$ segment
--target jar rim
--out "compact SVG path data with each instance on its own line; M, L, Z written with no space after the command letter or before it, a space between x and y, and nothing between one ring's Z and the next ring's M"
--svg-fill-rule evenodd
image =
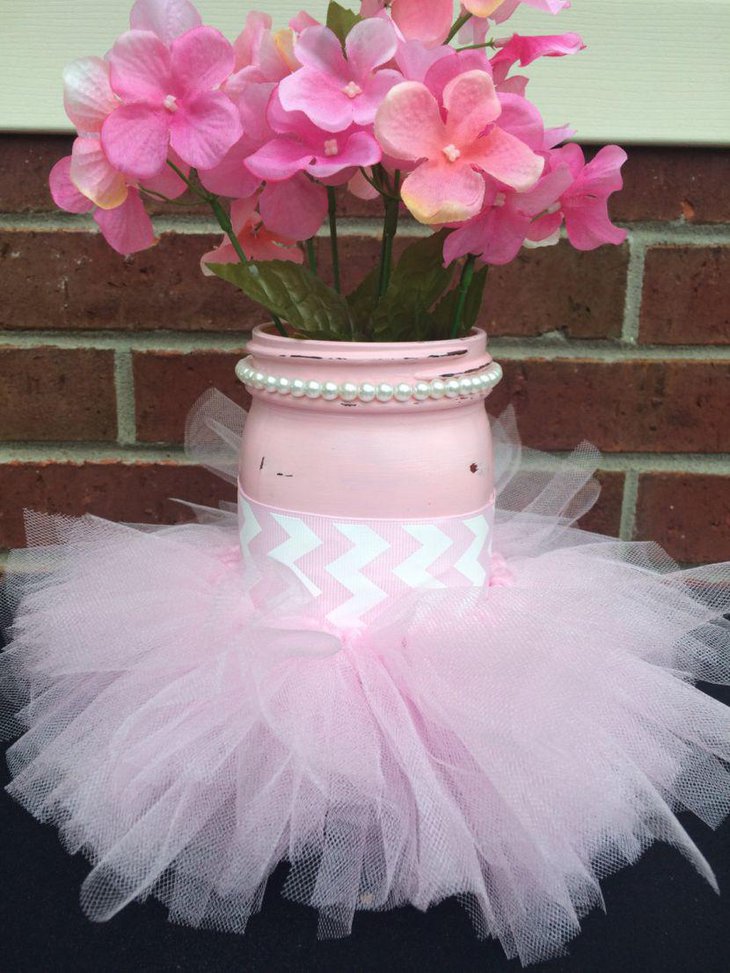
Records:
M383 342L373 341L343 341L309 338L298 338L282 335L276 332L274 324L255 325L251 332L252 340L262 340L272 349L296 345L330 351L338 349L351 351L355 353L392 352L422 351L433 348L436 354L450 346L478 344L487 338L485 330L479 327L473 327L468 334L463 337L432 340Z

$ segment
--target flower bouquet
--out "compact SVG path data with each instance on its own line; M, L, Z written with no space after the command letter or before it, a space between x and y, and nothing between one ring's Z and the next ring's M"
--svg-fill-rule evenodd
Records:
M553 245L563 231L579 250L624 240L606 212L626 154L610 145L587 162L566 128L546 129L519 71L539 57L574 55L584 46L576 34L527 37L503 32L520 0L464 0L455 21L451 0L364 0L358 12L330 2L324 24L303 12L277 33L266 14L251 13L234 43L206 25L188 0L136 0L129 27L104 58L81 58L65 72L65 105L79 137L49 179L55 202L72 213L91 213L108 243L126 255L156 242L145 200L177 204L186 191L210 208L225 235L217 248L201 257L202 271L225 279L268 310L272 323L256 328L236 372L253 396L249 413L213 390L194 406L186 430L190 455L238 485L237 507L195 508L195 523L156 528L28 514L29 551L15 552L7 570L15 609L11 643L0 663L21 737L10 750L11 793L39 818L57 824L68 850L85 852L93 867L82 888L82 905L93 919L109 919L132 900L157 896L176 922L242 933L278 863L290 865L284 894L319 911L321 936L348 934L355 912L462 898L479 936L493 937L525 964L553 956L580 930L580 918L602 901L599 878L635 860L656 839L673 843L714 883L711 869L674 815L686 808L715 825L730 808L730 712L694 687L694 679L728 679L727 589L710 582L730 575L730 565L683 572L653 545L627 543L581 531L575 523L596 499L595 452L585 445L559 467L521 450L510 412L490 423L483 402L502 374L476 324L490 265L509 263L523 247ZM383 207L382 246L377 266L348 293L343 292L337 226L346 192ZM319 268L313 239L325 227L331 249L330 268ZM555 14L567 0L523 0Z

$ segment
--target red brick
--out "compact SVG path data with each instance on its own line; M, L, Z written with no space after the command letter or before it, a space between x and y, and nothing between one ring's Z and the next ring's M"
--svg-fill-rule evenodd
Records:
M560 332L569 337L589 339L619 337L622 328L628 260L627 247L607 247L591 252L579 252L563 242L555 247L524 251L508 266L491 268L488 275L483 306L479 322L490 334L523 336Z
M566 451L585 439L607 452L639 451L716 453L730 451L730 424L727 420L730 363L680 360L604 362L592 360L532 360L504 362L505 379L488 400L488 409L496 414L511 401L516 410L523 439L529 446Z
M19 547L25 543L22 515L23 509L77 516L88 513L113 520L137 523L177 523L193 519L189 508L170 499L176 497L211 506L217 506L220 500L235 501L235 489L212 474L197 467L177 465L173 463L125 463L111 461L82 463L15 463L0 465L0 495L4 496L0 511L0 547Z
M673 345L680 344L696 344L723 345L730 344L730 247L694 247L658 246L649 249L646 255L640 325L640 340L649 343Z
M267 320L265 313L231 285L216 278L203 277L199 264L201 256L221 239L215 235L164 234L154 249L124 258L112 250L97 233L75 232L35 233L7 231L0 234L0 329L123 330L145 331L158 329L228 331L245 331L255 324Z
M597 502L577 523L584 529L596 533L617 537L620 531L625 477L623 473L597 471L596 477L601 489Z
M52 211L56 209L48 188L49 173L55 163L71 151L72 137L64 135L16 135L6 134L0 136L0 212L11 212L15 213Z
M0 441L108 441L117 439L113 352L89 349L62 349L50 347L27 349L0 347Z
M637 539L656 540L673 558L682 563L697 564L730 560L730 476L700 475L684 473L647 473L640 476L636 524Z
M730 195L727 190L729 154L726 149L663 147L634 147L627 149L629 158L624 168L624 190L611 197L610 208L613 219L621 222L640 221L665 221L683 219L697 223L721 223L730 221Z
M194 402L207 388L214 387L247 408L250 402L249 396L235 377L234 368L243 353L197 352L187 354L160 352L140 352L134 354L133 361L136 402L137 436L141 442L182 442L186 415Z

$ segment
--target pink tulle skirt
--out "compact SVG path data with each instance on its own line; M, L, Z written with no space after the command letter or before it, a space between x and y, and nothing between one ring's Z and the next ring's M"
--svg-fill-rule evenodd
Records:
M685 808L715 826L730 808L730 710L695 688L695 680L722 682L730 678L730 564L682 571L653 544L627 543L578 530L573 523L594 502L593 451L583 448L561 466L519 449L508 418L494 424L498 494L493 575L489 587L423 590L390 603L366 629L343 635L320 624L306 592L283 566L279 572L241 558L235 510L196 508L197 522L171 527L121 525L99 520L28 515L29 550L12 555L7 586L14 612L10 644L0 661L7 727L20 739L9 749L10 793L40 820L56 825L69 852L83 851L93 866L81 890L83 907L92 919L107 920L131 901L156 896L175 922L240 933L260 906L267 880L281 860L290 863L285 895L318 909L321 936L347 935L357 909L381 910L409 903L423 910L449 896L460 896L479 935L499 938L506 953L528 964L555 955L579 932L581 917L602 902L599 879L632 862L655 840L674 844L713 885L713 872L674 815ZM196 457L233 477L243 414L220 396L208 396L190 422Z

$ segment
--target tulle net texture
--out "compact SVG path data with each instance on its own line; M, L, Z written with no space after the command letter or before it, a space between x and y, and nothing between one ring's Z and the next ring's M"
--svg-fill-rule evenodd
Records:
M712 871L675 816L686 808L714 826L730 808L730 710L695 688L695 680L728 681L730 670L730 564L681 571L653 544L622 542L578 530L573 524L595 500L595 452L584 446L560 465L520 449L509 415L494 424L498 494L490 585L415 589L387 601L362 628L324 626L307 588L286 565L241 554L236 510L196 508L197 522L169 528L28 514L29 549L11 557L7 594L14 612L9 646L0 660L6 732L20 737L9 750L12 795L40 820L56 825L68 851L85 853L92 866L80 895L90 918L107 920L131 901L157 896L174 922L240 933L260 906L268 877L281 860L290 863L285 895L318 909L320 936L346 935L358 909L381 910L408 903L424 909L448 896L460 896L479 936L498 938L507 954L529 964L558 954L579 931L580 918L601 902L599 878L636 860L654 840L674 844L712 884ZM187 427L193 456L233 480L244 414L221 395L210 394L198 405Z

